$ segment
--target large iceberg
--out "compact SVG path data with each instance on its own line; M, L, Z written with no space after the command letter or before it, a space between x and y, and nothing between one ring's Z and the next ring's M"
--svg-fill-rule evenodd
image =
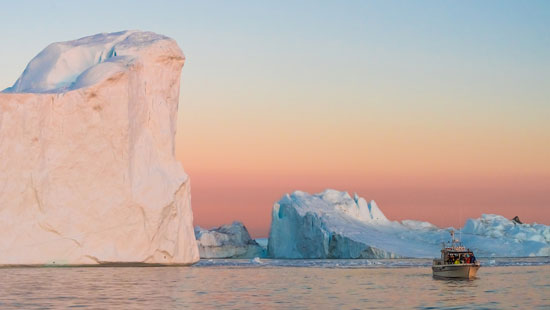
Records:
M199 249L200 258L243 258L266 257L265 249L260 246L256 241L251 238L245 226L239 222L234 222L229 225L225 225L207 230L196 225L195 232Z
M192 224L193 219L190 201L190 180L174 156L174 144L181 72L185 59L175 40L152 32L126 31L91 36L72 41L51 44L33 58L15 84L0 94L0 264L80 264L125 263L190 264L200 259Z
M442 241L448 241L451 228L441 229L427 222L408 220L399 222L388 220L373 200L369 202L357 196L351 197L348 193L331 190L327 190L321 193L312 195L299 191L283 196L281 200L274 205L272 212L272 220L268 243L268 255L274 258L386 258L409 257L438 257ZM550 247L550 227L538 224L520 224L497 215L484 215L479 219L470 219L459 233L465 244L476 252L478 256L536 256L549 255Z

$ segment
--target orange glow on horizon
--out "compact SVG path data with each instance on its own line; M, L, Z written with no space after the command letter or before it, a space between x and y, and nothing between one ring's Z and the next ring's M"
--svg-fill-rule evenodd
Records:
M285 193L302 190L314 193L330 188L357 193L364 198L376 200L387 216L393 220L412 219L429 221L440 226L461 226L467 217L478 217L483 213L493 213L511 217L517 215L526 222L550 223L550 142L550 131L533 125L500 123L496 121L473 120L465 126L457 122L441 123L437 121L413 118L393 123L374 119L360 123L356 115L346 119L340 115L323 116L324 122L316 118L277 119L272 114L262 115L265 120L234 114L212 115L204 113L187 121L184 114L180 114L176 146L177 157L191 177L195 223L208 228L238 220L244 222L254 236L268 236L272 205ZM200 111L185 111L192 114Z
M378 178L374 177L368 178L337 176L314 177L297 175L277 176L230 175L195 173L190 170L192 188L193 210L196 224L208 228L238 220L244 222L254 237L264 237L268 235L273 203L279 200L283 194L298 190L314 193L330 188L347 191L353 196L354 192L369 200L376 200L384 213L392 220L414 219L428 221L439 226L462 226L467 218L476 218L485 213L500 214L510 218L518 214L524 222L536 222L548 224L545 219L550 218L550 209L546 208L549 202L548 193L550 182L544 178L478 178L472 179L417 178L415 183L408 179ZM536 206L528 209L521 207L525 205Z

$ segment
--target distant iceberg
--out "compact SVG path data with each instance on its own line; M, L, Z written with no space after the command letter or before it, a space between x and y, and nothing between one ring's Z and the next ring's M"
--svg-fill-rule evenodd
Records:
M195 227L195 235L197 240L199 251L200 258L253 258L266 256L265 249L254 240L250 236L245 226L239 222L233 222L232 224L210 229L204 229L198 226Z
M539 224L520 224L514 221L499 215L487 214L483 214L481 218L475 219L469 219L461 231L464 242L484 256L501 256L515 257L538 256L550 256L550 226Z
M330 189L314 195L299 191L286 195L274 205L272 212L272 220L268 243L268 256L275 258L365 258L438 257L442 241L448 241L450 228L441 229L431 223L411 220L397 221L389 221L374 201L368 202L354 194L353 198L347 193ZM550 226L535 224L521 224L497 215L484 215L478 219L469 219L461 232L463 243L481 256L550 256Z

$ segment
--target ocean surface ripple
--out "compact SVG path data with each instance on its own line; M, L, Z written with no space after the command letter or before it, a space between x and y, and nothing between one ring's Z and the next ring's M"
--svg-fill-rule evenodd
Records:
M475 280L440 280L432 277L430 265L432 261L425 259L378 260L274 260L264 259L242 260L202 260L192 267L110 267L0 268L0 309L60 309L73 308L96 309L336 309L550 309L550 257L534 258L497 258L481 259L482 266Z

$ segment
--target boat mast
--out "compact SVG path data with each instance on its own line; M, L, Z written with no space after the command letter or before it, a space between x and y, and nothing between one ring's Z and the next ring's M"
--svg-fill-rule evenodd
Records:
M451 237L451 245L453 248L460 243L460 240L455 238L455 231L453 230L450 231Z

